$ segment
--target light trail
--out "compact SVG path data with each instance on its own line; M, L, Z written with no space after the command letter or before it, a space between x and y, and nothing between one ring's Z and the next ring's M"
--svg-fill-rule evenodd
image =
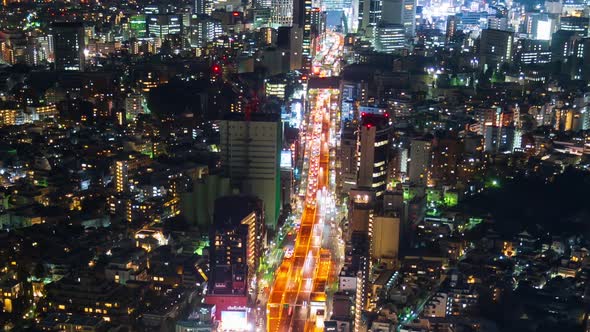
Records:
M325 290L331 266L330 251L321 248L324 227L320 203L326 199L319 199L326 195L325 189L330 183L330 155L328 145L330 138L331 127L330 122L331 106L333 99L338 98L338 91L329 89L313 89L308 94L310 108L309 121L306 134L307 140L305 152L308 170L301 221L294 248L293 258L284 259L277 272L267 305L267 332L316 331L323 330L316 324L316 320L323 322L321 310L325 310L326 295ZM324 39L328 42L323 45L324 52L320 52L320 62L334 67L342 49L343 39L339 34L330 33ZM335 72L333 67L327 74Z

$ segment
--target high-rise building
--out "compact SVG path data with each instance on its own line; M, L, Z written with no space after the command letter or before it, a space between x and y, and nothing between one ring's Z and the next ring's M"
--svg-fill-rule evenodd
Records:
M484 71L488 68L499 68L500 65L504 63L509 63L512 61L513 39L513 32L489 29L482 30L480 45L480 61L484 66Z
M138 115L144 113L144 104L145 100L142 94L134 93L129 95L125 99L125 112L127 120L132 121L136 119Z
M294 3L293 0L272 0L271 13L271 25L274 27L289 26L293 26L293 7Z
M522 22L521 31L529 35L529 38L533 39L542 40L550 40L552 34L556 29L556 21L553 16L546 13L531 12L525 14L525 19L520 22Z
M446 32L446 43L450 43L454 41L457 33L457 28L459 19L457 15L452 15L447 17Z
M52 24L52 33L54 40L55 69L58 71L83 71L85 66L85 49L84 26L82 22L57 22Z
M182 16L174 14L159 14L155 15L147 15L147 23L148 35L154 37L164 40L169 35L179 35L182 30Z
M358 30L363 31L367 37L372 37L373 30L377 24L382 18L382 7L383 3L382 0L358 0ZM397 23L395 22L387 22L390 23Z
M245 294L248 290L248 284L256 272L262 249L264 229L263 202L254 196L224 196L215 201L214 219L210 236L210 266L211 272L209 294L223 294L241 292Z
M225 119L220 122L220 137L221 163L224 174L230 178L232 185L240 189L242 193L256 196L263 200L264 204L266 224L275 228L280 209L280 153L282 145L282 128L278 114L253 113L247 116L241 113L233 113L227 115Z
M358 159L359 168L357 186L361 188L370 188L375 191L377 197L382 196L386 189L387 165L389 158L389 152L391 148L391 128L388 117L384 115L363 113L361 119L361 125L359 131L359 161Z
M382 20L386 23L402 25L405 30L406 37L414 37L415 33L416 11L416 0L383 0L382 9L382 14L380 18Z
M403 49L406 45L406 37L405 30L403 26L398 24L391 24L380 22L377 26L375 36L375 46L376 50L381 52L388 53L393 53L398 50Z
M416 138L411 140L410 149L409 174L409 179L411 183L419 185L426 185L429 177L430 169L432 162L432 144L431 140L423 138Z
M558 62L556 61L566 62L569 60L570 56L574 54L576 44L580 41L582 37L579 32L570 30L559 30L552 35L551 48L552 62Z
M115 162L115 188L116 192L123 192L128 190L129 177L128 170L129 166L127 160L119 160Z
M312 49L312 42L315 37L312 27L312 13L313 9L311 0L303 0L303 24L299 25L303 27L303 31L302 52L303 53L302 60L302 67L305 69L311 69L311 62L313 54ZM297 0L297 4L301 2L300 0ZM294 13L296 12L294 9Z
M253 281L261 254L264 238L264 221L263 202L257 198L248 196L226 196L215 200L214 219L210 236L210 269L208 293L205 299L207 304L216 305L216 318L220 319L226 311L242 310L248 303L248 297L252 290Z
M337 164L340 168L339 176L340 176L339 182L343 192L348 192L351 188L356 187L358 166L357 161L357 141L356 126L353 126L352 123L347 123L342 129L339 151L339 158L337 158Z
M189 33L189 40L191 47L202 47L206 45L206 43L222 35L223 31L221 26L221 22L210 17L205 15L206 16L193 15L189 21L190 22Z
M276 43L278 48L284 50L288 50L290 57L289 62L290 70L294 70L301 69L302 65L303 39L303 28L296 26L290 27L279 27L277 31L277 41Z

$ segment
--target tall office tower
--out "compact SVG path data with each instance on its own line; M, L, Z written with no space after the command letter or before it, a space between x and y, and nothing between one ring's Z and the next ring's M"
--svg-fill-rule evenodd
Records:
M389 118L383 115L364 113L361 118L361 125L359 131L359 161L358 159L359 168L357 186L360 188L370 188L375 191L377 197L382 196L386 189L387 167L391 145L391 127L389 124Z
M409 179L411 183L419 185L426 185L429 177L431 164L432 164L432 145L431 140L424 138L416 138L411 140L410 149L409 174Z
M402 25L394 24L389 24L382 21L378 23L376 30L375 37L374 35L375 40L374 45L377 51L387 53L393 53L399 50L404 48L406 45L406 39L405 30Z
M373 29L382 18L382 7L383 3L382 0L359 0L358 5L358 30L364 32L365 36L372 37ZM386 22L389 23L397 23L395 22Z
M264 202L265 216L266 223L273 229L276 225L280 209L280 155L282 140L282 129L279 116L275 114L252 113L249 120L243 113L233 113L227 115L224 120L220 120L220 139L221 161L224 174L230 178L232 185L240 189L241 193L257 196Z
M174 14L159 14L155 15L147 15L147 23L148 35L154 37L164 40L169 35L177 35L181 34L182 28L182 16Z
M457 32L457 26L459 22L459 19L457 15L452 15L447 17L446 32L446 42L447 44L452 43L455 39Z
M339 176L339 182L343 192L347 192L352 188L356 187L357 181L358 164L357 163L357 140L358 140L355 126L351 123L346 123L342 129L339 151L339 157L336 162L340 169Z
M191 47L202 47L206 45L206 43L222 35L223 31L221 26L221 22L212 18L208 16L199 16L195 15L189 20L190 24L189 29L189 40Z
M241 196L226 196L215 200L214 219L210 234L210 269L208 293L205 298L206 303L216 305L217 317L222 317L224 311L233 310L241 310L232 307L246 307L248 302L248 296L251 291L250 286L257 269L262 250L264 235L264 220L263 203L255 197Z
M54 40L54 45L55 69L58 71L83 71L85 66L85 56L84 52L85 48L84 27L82 22L57 22L52 24L52 33Z
M383 5L381 18L384 22L394 24L399 24L404 26L406 37L414 37L415 33L416 11L416 0L383 0Z
M293 0L293 24L299 27L303 28L305 23L305 9L307 5L311 9L312 7L312 0Z
M311 16L310 20L311 24L312 32L314 36L318 36L324 33L325 33L326 25L326 13L323 11L318 7L313 7L311 12Z
M360 267L357 273L355 299L354 313L353 332L359 332L367 329L363 329L363 321L362 317L363 313L367 308L369 300L370 280L370 260L368 256L360 256Z
M498 69L501 64L506 63L510 63L512 60L513 33L508 31L485 29L482 31L480 43L480 61L484 66L484 70L491 68Z
M296 26L290 27L279 27L277 34L277 47L284 50L288 50L290 55L290 70L294 70L301 69L302 65L303 37L303 28Z
M272 0L271 13L271 25L274 27L289 26L293 26L293 4L294 6L293 0Z
M368 302L369 275L371 268L370 254L371 252L371 239L373 235L373 218L375 203L375 198L374 191L361 189L351 189L350 194L349 219L349 225L346 236L346 269L356 274L356 279L354 321L354 331L358 331L360 326L362 312L366 309Z
M303 30L302 53L303 53L302 60L302 65L303 69L311 69L312 51L312 42L314 38L312 27L312 0L303 0L303 24L299 25L303 27ZM301 0L295 0L300 4Z

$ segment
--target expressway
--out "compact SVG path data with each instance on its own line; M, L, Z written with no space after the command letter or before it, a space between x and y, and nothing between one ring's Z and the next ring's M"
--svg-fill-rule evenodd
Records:
M302 205L303 209L292 255L286 256L275 273L275 279L267 303L267 332L323 331L323 319L326 315L326 287L333 264L330 250L322 248L323 232L331 228L325 226L325 216L332 186L330 179L331 166L330 159L330 138L333 134L331 117L336 113L340 91L332 89L310 89L307 94L307 100L309 112L305 138L304 160L303 171L308 175L302 177ZM328 33L321 45L322 49L314 61L334 64L342 49L342 37L333 33Z
M337 75L340 69L339 58L342 51L343 43L343 35L331 32L328 32L324 35L323 40L320 44L321 48L317 53L312 62L312 71L314 75L321 77L327 77Z

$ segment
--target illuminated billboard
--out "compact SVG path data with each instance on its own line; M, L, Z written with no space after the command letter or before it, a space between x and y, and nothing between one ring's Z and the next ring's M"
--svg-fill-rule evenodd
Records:
M280 167L284 169L291 169L292 167L292 162L291 151L289 150L282 150L281 152Z

